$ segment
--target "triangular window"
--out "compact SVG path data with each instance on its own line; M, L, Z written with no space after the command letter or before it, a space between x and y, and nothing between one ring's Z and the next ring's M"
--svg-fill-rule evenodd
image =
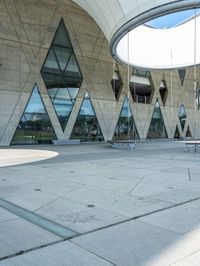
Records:
M178 71L181 84L183 86L184 81L186 73L186 70L184 69L179 69Z
M136 127L132 111L130 107L129 101L127 95L124 100L124 101L119 118L115 131L114 135L113 140L118 140L116 141L123 140L128 140L139 139L139 135Z
M192 137L191 130L190 132L190 127L188 126L187 128L186 137Z
M181 125L182 131L184 130L186 119L187 118L185 108L183 104L181 104L179 111L179 120Z
M165 105L167 97L168 91L165 80L162 80L160 86L159 90L163 105Z
M103 141L104 139L98 122L93 106L89 97L87 91L84 98L75 124L70 138L73 139L80 139L81 143L82 142Z
M122 79L120 74L118 66L116 64L115 68L111 82L112 87L115 95L115 98L118 102L120 95L123 85Z
M196 87L196 102L197 108L199 111L200 105L200 85L198 80Z
M166 129L162 115L159 102L157 100L155 105L151 121L149 129L147 136L148 139L159 139L168 138L167 132Z
M179 139L180 137L180 133L178 127L178 125L176 125L176 127L174 137L175 138Z
M70 40L69 35L66 29L63 19L61 19L60 23L56 32L43 66L41 72L43 79L48 91L50 97L63 130L64 131L77 96L80 87L83 80L79 65L77 60Z
M11 144L42 144L51 143L52 140L56 139L56 136L50 120L37 87L37 85L35 85L33 89L32 93L28 101L27 105L21 118L13 138Z

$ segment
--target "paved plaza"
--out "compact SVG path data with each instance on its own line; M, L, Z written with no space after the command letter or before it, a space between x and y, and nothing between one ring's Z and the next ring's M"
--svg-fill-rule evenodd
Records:
M0 159L0 266L46 265L51 266L67 265L94 266L98 265L141 266L165 266L170 265L179 266L200 265L200 152L195 152L191 146L190 151L186 153L184 143L172 141L142 142L136 144L136 150L122 150L112 149L110 144L88 144L57 146L50 145L1 147Z

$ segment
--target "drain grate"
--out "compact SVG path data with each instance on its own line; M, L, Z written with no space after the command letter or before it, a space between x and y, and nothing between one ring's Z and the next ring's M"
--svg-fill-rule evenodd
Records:
M64 226L54 222L41 216L27 210L10 202L3 199L0 199L0 207L1 207L28 221L41 227L65 239L68 239L72 237L77 236L80 234Z

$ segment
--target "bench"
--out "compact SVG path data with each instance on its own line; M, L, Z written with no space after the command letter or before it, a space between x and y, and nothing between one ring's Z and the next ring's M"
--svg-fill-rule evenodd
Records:
M126 150L130 150L135 149L135 142L133 141L118 141L110 143L112 144L112 148L117 149Z
M60 140L52 140L52 144L57 145L75 145L80 144L80 139L62 139Z
M198 150L198 146L200 145L200 141L190 140L192 141L186 141L184 142L186 146L186 150L184 151L189 152L190 152L189 146L190 147L194 148L194 152L197 152Z

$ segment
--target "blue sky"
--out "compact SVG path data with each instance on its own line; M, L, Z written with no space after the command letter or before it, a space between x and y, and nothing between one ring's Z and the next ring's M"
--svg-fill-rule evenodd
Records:
M195 10L193 9L189 9L191 10L188 10L172 13L168 15L162 16L158 18L152 20L146 23L144 23L152 27L157 28L170 28L178 24L191 17L195 15ZM196 9L196 14L200 12L200 9Z

